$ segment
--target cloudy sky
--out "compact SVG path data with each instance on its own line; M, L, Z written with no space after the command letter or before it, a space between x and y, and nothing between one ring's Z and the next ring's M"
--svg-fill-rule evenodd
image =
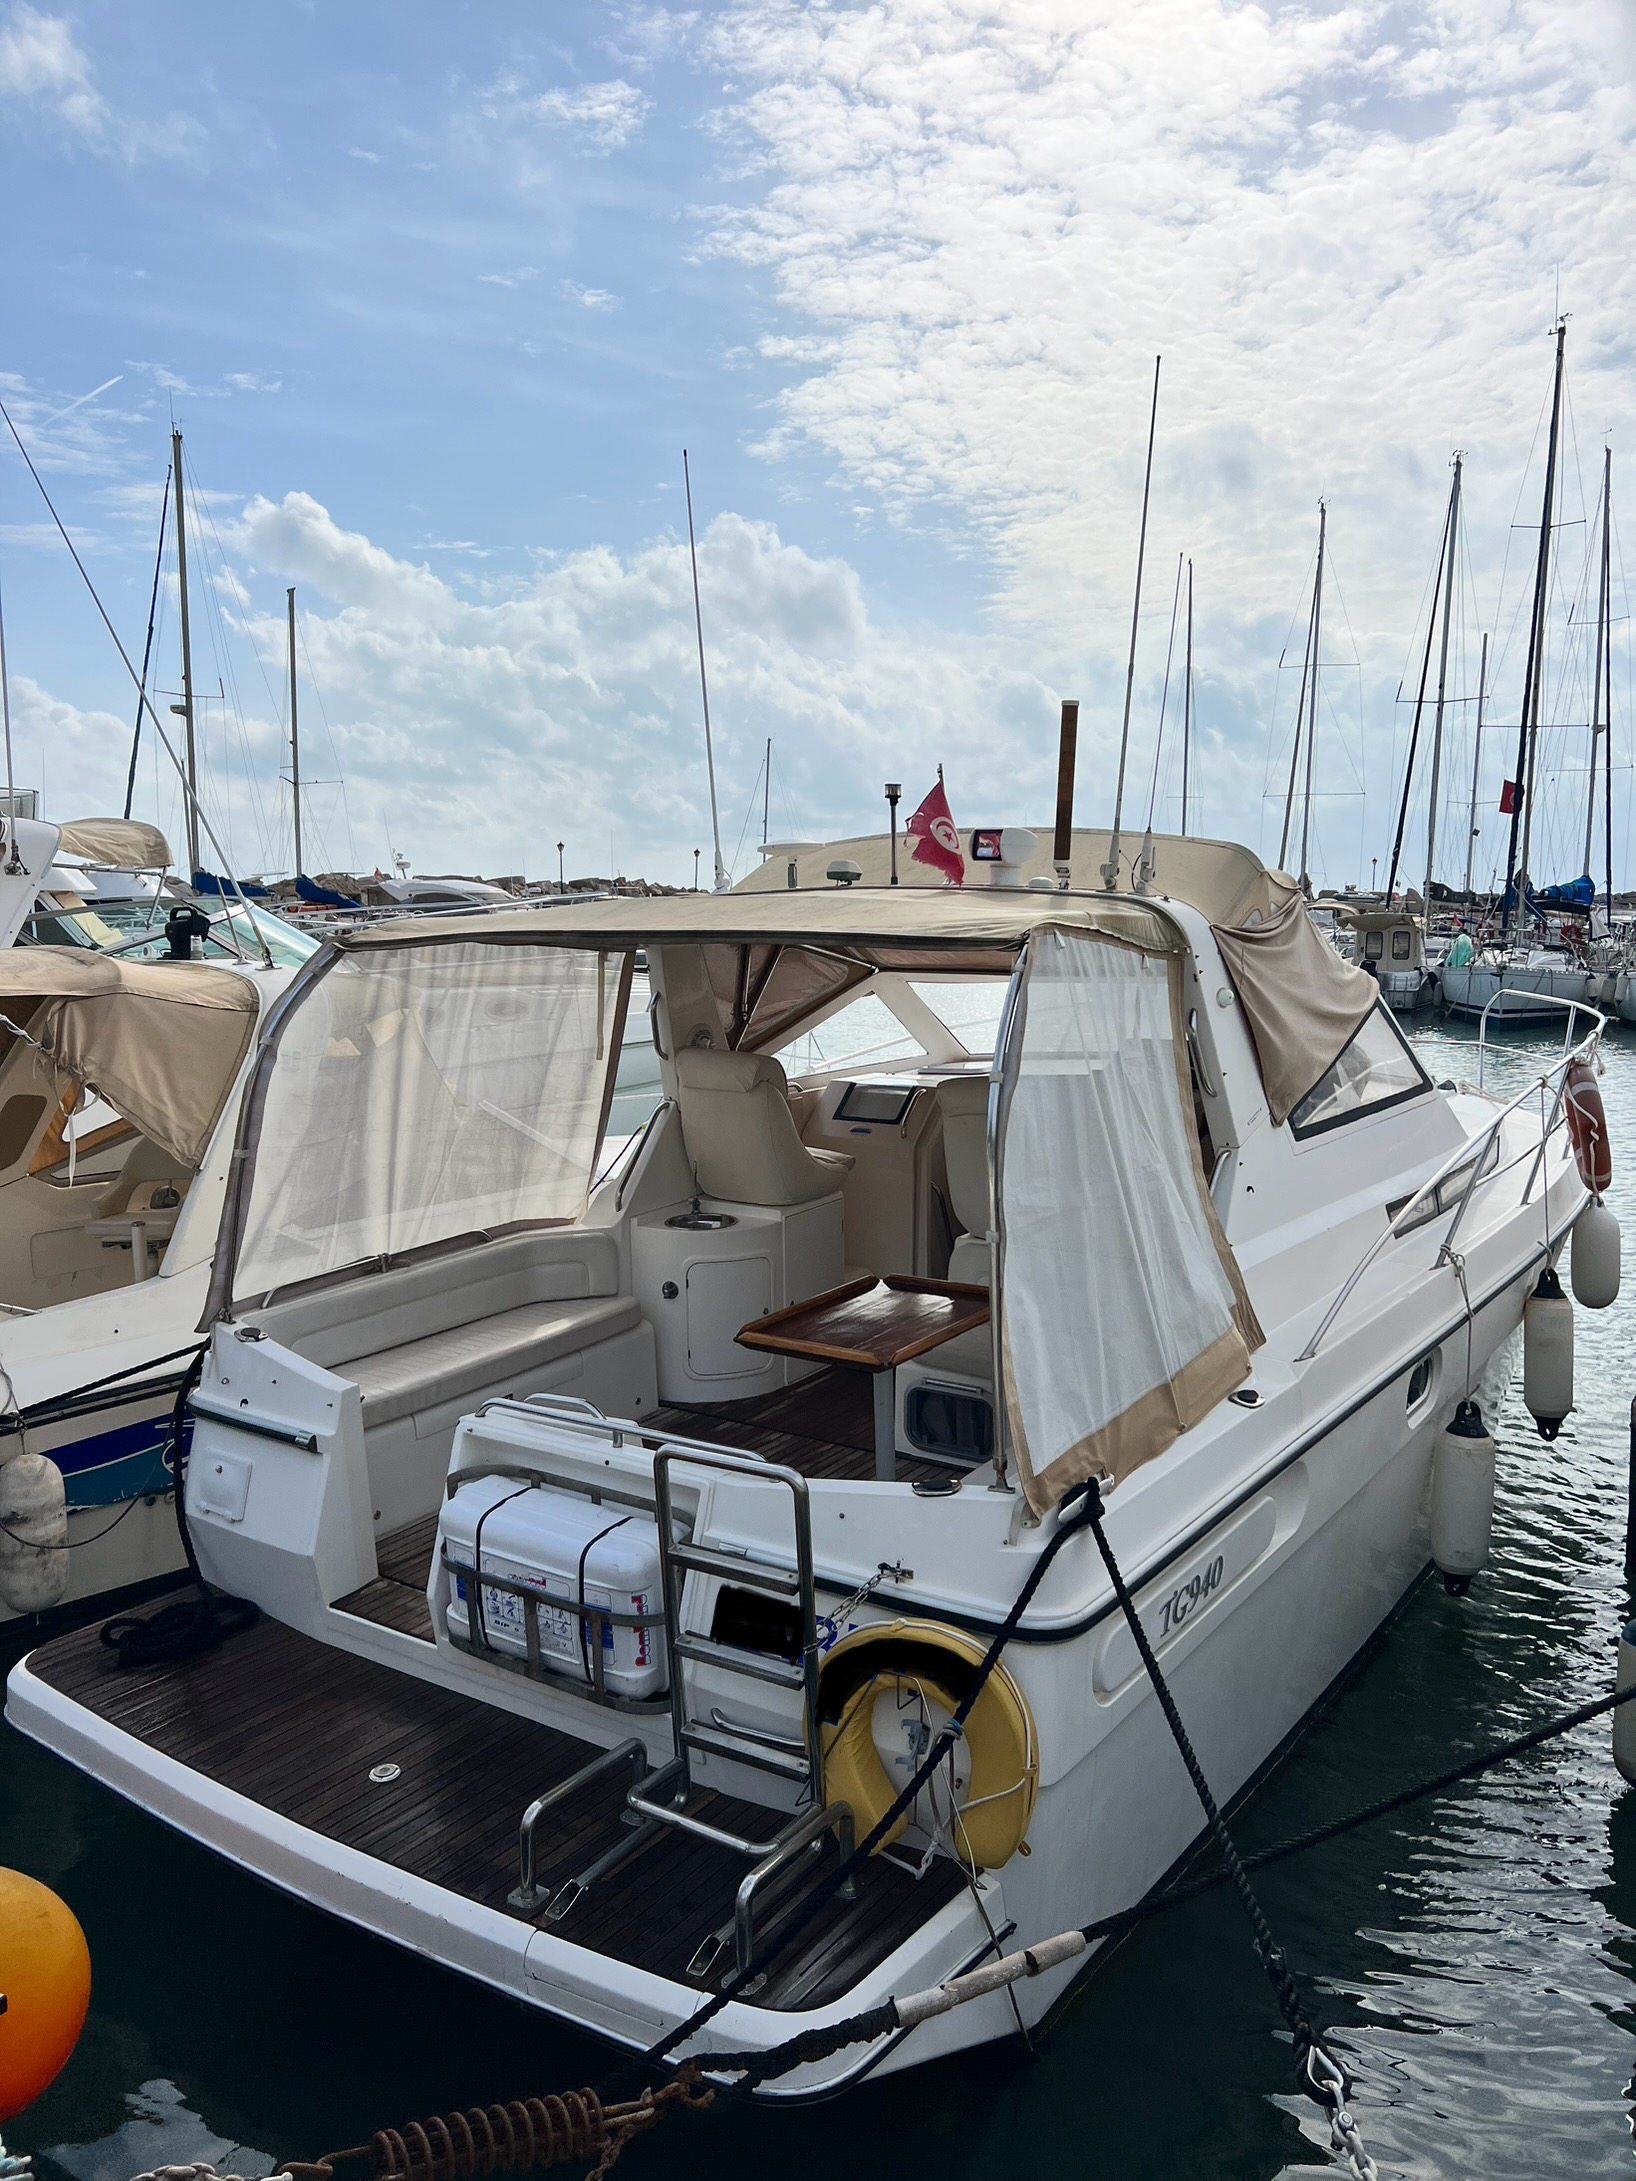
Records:
M1636 0L1377 0L1245 7L1226 0L877 0L864 7L747 0L677 12L579 0L219 7L87 0L61 11L0 0L0 184L6 204L0 390L133 655L142 655L172 418L185 429L206 806L242 872L290 867L282 724L284 587L297 585L311 865L543 873L624 870L681 880L710 845L680 462L691 449L725 854L741 875L761 830L758 772L771 737L773 837L872 830L888 775L915 801L942 765L962 825L1048 816L1059 697L1083 700L1080 822L1111 815L1154 356L1163 353L1126 821L1177 822L1180 643L1156 753L1178 559L1194 563L1196 706L1192 826L1277 851L1321 498L1329 528L1311 864L1320 881L1355 879L1388 854L1453 449L1466 458L1439 872L1463 876L1480 634L1492 636L1476 872L1485 881L1503 847L1495 803L1521 684L1555 310L1568 314L1568 389L1536 872L1565 878L1582 862L1589 670L1586 567L1605 443L1634 492ZM10 443L0 455L0 535L17 773L59 818L122 807L134 703L122 669ZM1632 778L1628 632L1616 631L1616 861L1624 880ZM135 808L180 838L175 782L150 744L138 759ZM175 575L160 582L155 683L178 688ZM1425 865L1425 790L1410 815L1412 877Z

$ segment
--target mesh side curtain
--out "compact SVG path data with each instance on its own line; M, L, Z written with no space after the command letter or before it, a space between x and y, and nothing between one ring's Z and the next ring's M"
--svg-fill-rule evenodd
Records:
M1024 1491L1037 1513L1054 1505L1073 1484L1093 1474L1117 1481L1162 1451L1242 1381L1262 1336L1206 1191L1190 1114L1177 958L1049 929L1032 938L1001 1082L999 1131L1000 1281L1007 1421Z
M233 1293L243 1301L368 1260L395 1257L459 1236L575 1220L584 1210L605 1121L629 980L631 956L463 942L342 955L288 1018L266 1086Z

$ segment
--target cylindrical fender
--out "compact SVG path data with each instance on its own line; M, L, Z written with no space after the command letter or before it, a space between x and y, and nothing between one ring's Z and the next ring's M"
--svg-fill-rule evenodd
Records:
M823 1663L818 1714L826 1799L850 1804L859 1838L870 1832L891 1806L908 1777L893 1778L882 1758L875 1731L877 1701L891 1694L905 1710L921 1697L952 1713L968 1694L988 1647L963 1631L931 1620L899 1620L855 1629L834 1646ZM1000 1869L1024 1845L1040 1784L1038 1742L1031 1707L1002 1663L984 1683L964 1727L961 1769L970 1768L952 1829L954 1851L977 1868ZM880 1846L896 1841L911 1821L906 1810Z
M1567 1072L1564 1098L1567 1122L1581 1178L1595 1197L1604 1196L1612 1181L1611 1146L1603 1103L1596 1079L1596 1070L1590 1060L1582 1058L1571 1063Z

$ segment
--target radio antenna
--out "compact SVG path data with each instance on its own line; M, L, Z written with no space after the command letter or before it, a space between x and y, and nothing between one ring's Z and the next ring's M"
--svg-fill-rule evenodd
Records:
M705 743L714 853L715 891L721 894L731 889L722 853L716 781L706 671L693 513L692 509L688 452L683 448L684 488L686 499Z

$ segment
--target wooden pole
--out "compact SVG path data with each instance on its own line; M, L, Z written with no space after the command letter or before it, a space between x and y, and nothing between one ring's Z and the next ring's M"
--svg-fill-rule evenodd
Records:
M1059 890L1068 890L1071 877L1071 845L1079 705L1077 700L1066 699L1062 701L1059 735L1059 757L1053 859Z

